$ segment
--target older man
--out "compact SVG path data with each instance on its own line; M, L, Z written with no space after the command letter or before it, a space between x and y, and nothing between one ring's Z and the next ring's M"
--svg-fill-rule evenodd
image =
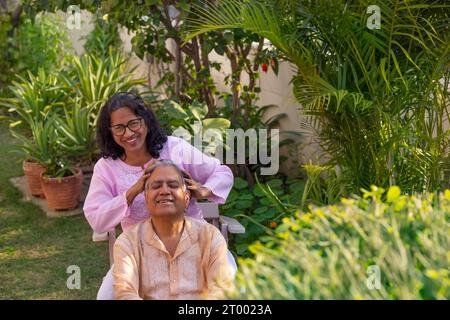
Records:
M185 216L185 212L190 200L190 195L181 171L175 164L168 160L159 161L147 171L150 175L145 184L145 200L152 217L143 221L119 236L115 244L113 274L115 295L117 299L207 299L221 298L225 290L232 286L233 270L227 259L227 246L225 240L216 227L203 221Z

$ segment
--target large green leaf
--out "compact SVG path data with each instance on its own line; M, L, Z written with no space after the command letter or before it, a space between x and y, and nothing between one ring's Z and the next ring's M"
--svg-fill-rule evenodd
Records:
M209 129L215 129L219 130L223 132L230 127L231 123L228 119L220 118L209 118L211 119L206 119L202 121L202 128L203 132L204 132Z
M167 115L170 119L182 120L186 120L190 117L188 115L180 105L176 102L172 100L165 100L163 106L164 106L164 110Z

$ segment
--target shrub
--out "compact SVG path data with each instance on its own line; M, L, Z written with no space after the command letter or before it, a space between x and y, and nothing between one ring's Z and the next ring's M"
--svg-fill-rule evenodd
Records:
M235 218L246 228L245 234L239 235L229 239L229 248L240 256L250 256L249 245L260 238L269 235L277 225L281 223L283 217L291 215L295 209L300 203L304 189L305 181L301 179L276 177L269 179L263 183L259 183L253 187L250 187L248 182L236 176L233 187L224 205L219 206L221 214Z
M30 72L34 75L38 74L38 69L41 68L47 71L57 69L60 61L68 58L73 49L68 37L65 26L61 18L54 14L40 14L33 20L25 16L21 16L19 26L12 34L8 36L8 32L12 32L12 27L9 20L4 17L0 17L0 68L2 72L0 75L0 90L8 85L19 75L25 78ZM9 92L5 91L2 95L6 95Z
M399 187L393 186L386 194L383 189L374 187L369 191L365 191L363 198L342 199L340 204L319 208L311 208L309 213L297 212L294 217L284 218L282 223L272 235L252 245L249 249L256 255L252 258L239 260L239 271L237 277L237 286L232 298L257 299L449 299L449 235L450 189L440 194L433 193L409 196L401 196ZM377 284L377 271L379 271L379 283Z

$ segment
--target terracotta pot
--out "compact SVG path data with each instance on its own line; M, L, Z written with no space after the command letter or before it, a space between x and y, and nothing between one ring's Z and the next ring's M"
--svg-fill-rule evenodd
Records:
M41 182L44 193L47 200L48 207L55 210L65 210L77 208L79 201L83 179L83 175L81 169L77 168L75 170L75 175L59 178L46 177L44 171L41 175Z
M27 180L28 185L30 192L33 196L44 198L45 196L43 190L41 186L41 179L40 177L45 168L37 162L30 160L24 160L23 163L23 170Z

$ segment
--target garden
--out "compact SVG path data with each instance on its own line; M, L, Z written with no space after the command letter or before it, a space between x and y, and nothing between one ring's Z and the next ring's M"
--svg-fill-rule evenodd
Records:
M219 206L220 214L240 221L246 233L229 236L228 245L239 266L233 291L228 293L232 299L450 299L450 6L440 1L388 0L378 1L375 9L369 1L337 1L241 0L201 1L192 0L108 1L83 0L79 1L0 1L0 299L95 299L100 284L109 267L107 242L92 242L92 230L82 213L69 217L63 213L83 208L83 186L88 185L94 165L101 155L95 140L99 110L114 93L129 91L141 95L168 134L201 138L196 147L222 160L233 172L234 183L225 203ZM29 197L41 202L57 217L49 217L46 210L27 199L12 181L21 176ZM81 269L81 285L75 289L69 287L70 265ZM245 132L244 143L230 149L230 132ZM284 78L288 78L287 99L278 90ZM278 170L267 175L276 161ZM275 104L270 95L280 97ZM305 151L314 148L314 156ZM79 32L85 36L73 38Z

